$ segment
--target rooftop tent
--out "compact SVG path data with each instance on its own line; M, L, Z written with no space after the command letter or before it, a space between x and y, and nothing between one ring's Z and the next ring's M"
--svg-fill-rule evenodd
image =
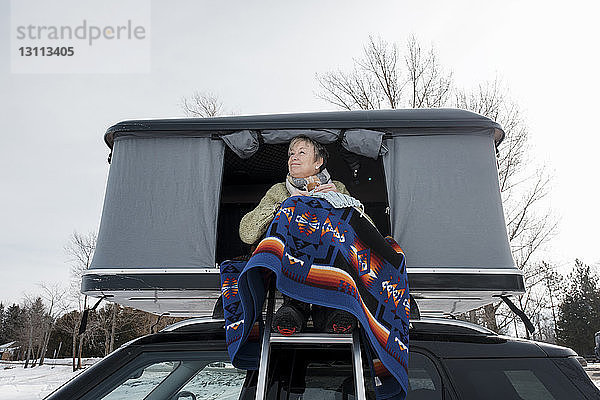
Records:
M82 282L82 291L93 296L105 295L120 303L160 314L193 315L209 313L219 293L218 262L244 248L228 245L236 241L240 215L255 206L270 185L283 179L286 167L286 146L291 138L302 132L327 146L331 155L328 167L335 178L343 181L357 198L361 199L383 234L391 233L406 252L410 286L423 314L457 314L493 301L495 296L520 293L524 290L522 273L515 267L510 254L498 184L495 150L504 135L499 125L479 115L462 110L435 109L431 110L389 110L291 114L191 119L125 121L108 129L104 139L111 150L111 164L96 252L93 261ZM358 179L359 168L367 179Z

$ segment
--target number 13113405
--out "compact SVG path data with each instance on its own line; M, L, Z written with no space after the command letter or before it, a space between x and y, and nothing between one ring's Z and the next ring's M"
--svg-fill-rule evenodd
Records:
M21 47L17 50L19 50L20 56L26 56L24 57L35 56L74 56L74 47Z

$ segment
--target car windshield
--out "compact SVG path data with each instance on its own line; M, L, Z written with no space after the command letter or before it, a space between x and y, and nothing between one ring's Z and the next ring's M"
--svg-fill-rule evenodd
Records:
M180 351L166 352L156 352L145 352L113 372L83 397L84 399L123 400L145 399L150 400L192 399L197 400L219 399L238 400L246 377L246 371L237 369L230 364L227 352L223 351Z
M539 359L462 359L446 360L445 363L456 385L460 398L469 399L504 400L542 400L565 399L578 399L584 396L550 359L541 358Z

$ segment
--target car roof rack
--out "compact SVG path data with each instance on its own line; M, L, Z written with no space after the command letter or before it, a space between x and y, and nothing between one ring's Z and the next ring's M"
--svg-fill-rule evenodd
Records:
M494 331L479 325L462 320L438 317L427 317L417 320L411 320L411 333L451 334L468 335L498 335Z

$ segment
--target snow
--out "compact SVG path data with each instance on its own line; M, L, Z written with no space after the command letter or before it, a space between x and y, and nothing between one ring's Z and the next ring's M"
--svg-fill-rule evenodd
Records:
M596 386L600 389L600 363L588 363L587 367L584 368Z
M45 365L24 369L23 362L16 362L0 361L0 400L9 400L42 399L64 383L81 373L84 370L72 371L72 359L46 360ZM100 359L85 359L83 362L84 367L91 365Z

